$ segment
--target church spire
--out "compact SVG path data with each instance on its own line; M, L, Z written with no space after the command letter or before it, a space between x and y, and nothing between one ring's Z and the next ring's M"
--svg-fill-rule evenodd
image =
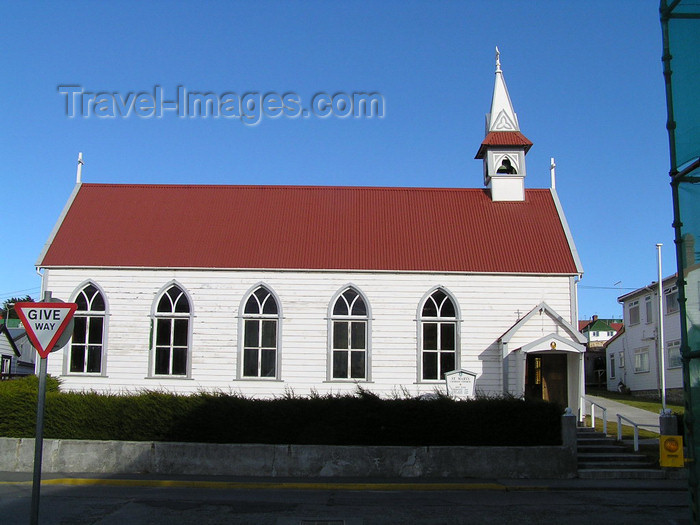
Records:
M496 46L496 60L495 81L490 113L486 114L486 136L477 153L476 158L484 161L484 183L490 189L492 200L497 201L521 201L525 200L524 179L526 175L525 162L525 156L532 144L520 131L518 120L510 99L501 67L499 50Z
M491 111L487 116L487 122L486 126L487 132L494 131L520 131L516 113L514 111L505 82L501 68L500 59L500 51L496 46L496 60L495 81L491 107Z

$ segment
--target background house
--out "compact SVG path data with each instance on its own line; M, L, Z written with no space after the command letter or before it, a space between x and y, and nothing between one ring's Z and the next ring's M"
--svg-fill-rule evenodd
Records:
M0 379L8 379L15 376L30 375L34 373L36 351L29 340L23 328L8 328L3 323L0 327Z
M667 398L682 402L682 364L680 352L680 312L676 282L677 278L675 274L664 279L662 285L663 292L661 316L659 311L658 284L654 283L619 297L618 301L622 304L624 316L624 330L606 344L607 382L608 390L617 391L621 383L631 390L633 394L649 396L658 396L661 388L661 373L659 353L659 318L663 315L664 331L665 373L667 393Z
M587 386L598 387L605 387L606 383L606 367L605 350L604 345L610 339L622 328L623 324L621 319L600 319L596 314L589 320L578 320L579 331L583 334L586 339L585 368L585 381Z
M188 393L216 389L265 398L292 391L298 394L352 392L358 385L382 395L444 391L444 373L461 368L475 373L477 392L537 397L576 407L583 392L583 337L577 330L577 281L583 271L555 189L525 189L526 155L532 143L522 134L497 60L495 84L485 137L475 157L483 162L484 189L256 186L192 186L85 184L79 180L36 266L43 270L42 289L78 304L72 343L49 358L49 373L62 377L62 388L120 392L146 388Z

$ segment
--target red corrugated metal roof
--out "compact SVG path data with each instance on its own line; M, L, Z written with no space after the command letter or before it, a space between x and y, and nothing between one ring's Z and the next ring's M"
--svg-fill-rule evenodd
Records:
M577 269L550 190L526 190L526 202L492 202L486 189L444 189L344 187L120 185L82 184L39 265L44 268L62 266L210 268L382 270L577 274Z
M533 144L530 140L525 137L520 131L510 131L508 132L489 132L482 143L475 157L477 159L482 159L485 154L486 146L513 146L517 147L524 146L524 151L527 153Z

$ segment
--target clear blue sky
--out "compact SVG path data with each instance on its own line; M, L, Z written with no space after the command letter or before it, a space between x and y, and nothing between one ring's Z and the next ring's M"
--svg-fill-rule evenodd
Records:
M0 71L0 149L4 211L0 247L0 301L13 295L39 295L40 280L33 266L74 186L77 153L84 152L84 182L135 183L341 185L482 187L482 165L473 158L484 135L484 114L489 110L494 78L494 46L500 47L503 71L523 133L534 143L527 158L527 188L549 187L549 157L557 158L557 188L585 269L580 288L580 318L620 316L616 297L656 279L656 242L664 243L664 275L675 272L661 37L657 0L564 2L503 0L475 2L380 1L376 2L164 2L116 2L4 3L0 9ZM233 119L180 118L170 113L161 118L67 118L58 85L80 85L85 91L119 93L150 91L158 84L170 99L180 85L193 92L296 92L306 106L315 93L373 91L383 94L386 113L384 119L324 118L265 118L254 127Z

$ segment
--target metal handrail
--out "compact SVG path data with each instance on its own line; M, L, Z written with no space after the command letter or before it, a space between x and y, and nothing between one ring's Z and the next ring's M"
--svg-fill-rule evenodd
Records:
M595 428L595 408L596 406L602 409L603 415L602 419L603 421L603 433L607 435L607 408L584 397L583 398L584 402L587 402L591 404L591 428Z
M651 427L660 429L660 425L648 424L638 424L631 420L617 413L617 440L622 442L622 419L628 422L634 427L634 450L636 453L639 449L639 427Z

